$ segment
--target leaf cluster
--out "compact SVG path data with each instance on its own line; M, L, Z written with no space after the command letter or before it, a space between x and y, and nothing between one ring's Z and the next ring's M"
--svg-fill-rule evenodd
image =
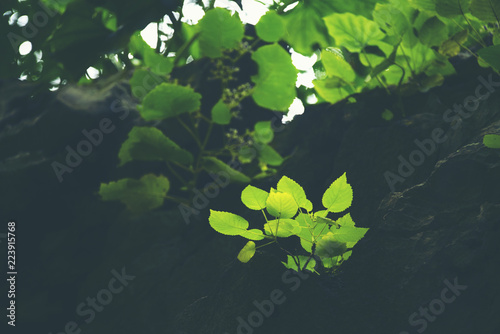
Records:
M345 173L334 181L324 193L322 199L323 208L313 212L313 204L307 199L304 189L295 181L285 176L280 179L276 188L271 188L269 192L250 185L245 188L241 194L242 203L249 209L262 212L265 222L262 229L249 229L249 222L240 216L229 212L211 210L209 220L211 227L221 234L233 236L240 236L249 240L237 256L240 261L246 263L252 258L258 248L272 244L279 244L279 238L285 238L294 237L298 238L303 249L308 255L295 255L282 248L287 254L287 262L282 262L285 267L298 271L305 270L315 271L316 264L320 263L328 270L334 270L350 257L354 246L365 234L368 229L356 227L349 213L345 214L336 220L328 218L329 213L342 213L350 207L353 199L353 192ZM269 241L258 247L254 241L260 241L265 239Z

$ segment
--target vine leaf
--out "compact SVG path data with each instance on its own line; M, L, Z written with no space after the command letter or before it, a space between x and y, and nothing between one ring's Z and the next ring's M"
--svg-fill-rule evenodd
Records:
M332 8L324 8L324 5L328 6L325 1L305 1L299 3L295 8L284 16L287 31L286 40L292 47L296 51L306 56L311 56L313 53L313 46L318 45L322 47L326 47L331 44L331 39L325 26L325 22L321 19L325 15L325 9L329 12L331 12Z
M296 97L296 90L295 85L297 78L297 70L293 64L289 53L277 44L273 44L261 47L252 54L252 58L258 65L259 69L257 75L252 76L252 81L256 84L252 96L257 105L273 110L282 111L287 111L292 102Z
M277 185L277 189L278 191L290 194L293 198L298 207L304 208L308 211L312 211L312 203L308 200L307 200L305 192L303 188L296 182L290 178L283 176L280 180Z
M500 2L493 0L472 0L470 6L471 14L480 19L489 22L497 22L500 16Z
M491 66L497 71L500 71L500 45L493 45L495 46L490 46L482 49L478 51L478 55Z
M277 219L268 221L268 223L264 224L264 230L267 235L272 235L285 238L294 235L298 235L296 234L301 232L301 228L296 220L292 219Z
M111 182L107 184L101 182L99 193L103 201L109 201L118 200L125 204L130 211L137 213L147 211L161 206L170 187L170 182L165 176L156 176L152 174L147 174L142 177L139 180L127 178L119 180L115 182Z
M273 10L271 10L263 16L259 20L255 27L257 36L263 40L267 42L276 42L280 40L284 35L286 33L284 19L280 16Z
M331 258L341 255L347 251L347 247L346 243L335 238L335 235L331 232L329 232L321 238L318 242L316 248L316 254L321 257Z
M130 85L131 91L133 96L141 100L153 89L161 82L157 81L158 77L151 74L151 72L145 69L136 69L133 74L130 80Z
M246 245L242 248L237 257L240 262L245 263L246 263L254 256L255 252L255 243L252 241L248 241Z
M211 112L212 119L215 123L223 125L226 125L230 123L231 117L230 109L227 106L221 99L216 104L212 109Z
M203 55L212 58L217 58L222 56L222 50L236 48L243 37L244 33L244 27L241 21L237 15L230 16L232 15L227 9L219 8L215 8L206 12L205 16L200 20L199 24L200 34L198 39L201 52Z
M275 150L270 146L266 144L264 144L256 143L255 145L259 153L259 160L263 163L265 163L272 166L279 166L282 164L284 160L282 156Z
M326 72L329 77L341 77L344 81L348 82L352 82L356 79L356 74L351 66L345 59L341 53L327 51L326 49L321 52L321 60Z
M288 255L287 256L287 263L283 262L281 263L288 269L290 269L298 272L302 270L302 268L298 268L292 256ZM314 258L311 258L305 270L308 270L312 272L316 272L317 273L314 268L316 267L316 262ZM297 258L299 261L300 265L305 265L309 258L308 256L299 255Z
M351 13L341 13L343 14L334 13L324 18L325 23L330 35L335 38L336 45L341 45L352 52L360 52L368 45L375 45L385 37L385 35L380 29L377 23L362 16L355 15Z
M269 214L275 217L280 218L291 218L295 216L298 210L298 206L295 202L294 198L289 193L275 192L271 191L267 199L266 204L266 208Z
M500 148L500 135L488 134L483 137L483 143L486 147L490 148L494 148L496 149Z
M228 165L222 161L214 157L205 157L201 159L203 168L207 171L213 173L225 173L230 179L232 181L244 183L248 183L252 180L248 176L232 168Z
M243 203L247 207L252 210L263 210L266 206L266 201L269 195L270 194L265 191L250 185L249 185L241 192L241 199Z
M172 161L185 165L191 165L193 162L193 157L191 153L181 148L174 142L164 135L159 129L152 127L138 127L136 126L129 132L127 140L122 145L119 152L120 166L133 160L138 160L149 161L158 160L168 162Z
M265 238L261 230L255 229L248 230L249 224L245 219L238 215L232 213L220 211L210 210L209 222L212 228L221 234L234 236L238 235L251 240L261 240Z
M346 172L343 175L333 182L330 186L325 192L322 199L322 203L328 211L336 213L341 212L345 210L350 207L353 199L353 191L351 186L347 183Z
M195 92L192 88L168 83L162 83L149 92L144 98L142 105L138 106L141 115L146 121L155 120L161 120L177 116L186 113L193 112L199 109L201 105L201 95Z
M254 136L255 140L256 140L261 143L266 144L270 143L273 139L274 137L274 133L271 126L271 121L261 121L254 124L254 132L255 132Z

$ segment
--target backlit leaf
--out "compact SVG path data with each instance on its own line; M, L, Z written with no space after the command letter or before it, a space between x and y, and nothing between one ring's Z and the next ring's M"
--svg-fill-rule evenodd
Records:
M334 213L341 212L345 210L350 207L353 199L353 192L351 186L347 183L346 172L343 175L333 182L330 186L325 192L322 199L322 203L327 210Z
M239 253L237 257L240 262L245 263L246 263L254 256L255 252L255 243L252 241L248 241L247 243L242 249Z

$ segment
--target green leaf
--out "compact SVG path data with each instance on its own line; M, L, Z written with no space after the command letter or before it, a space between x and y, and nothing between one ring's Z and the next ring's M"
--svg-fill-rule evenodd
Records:
M153 74L149 71L144 69L136 69L133 74L130 80L131 91L133 96L141 100L162 81L158 76Z
M384 120L389 121L393 119L394 115L390 110L386 109L382 112L381 116Z
M488 134L483 137L483 143L486 147L490 148L494 148L496 149L500 148L500 135Z
M500 45L493 45L495 46L491 46L484 48L481 49L477 52L480 57L481 58L497 71L500 71Z
M373 17L376 23L391 36L395 36L399 38L404 35L407 31L411 29L411 26L406 16L397 8L396 8L391 4L384 4L376 3L375 9L373 13Z
M213 121L218 124L225 125L229 124L231 119L231 115L230 110L225 103L224 103L221 98L212 109L211 113Z
M351 187L347 182L346 173L343 174L343 175L333 182L330 186L325 192L322 199L322 203L327 210L334 213L341 212L345 210L350 207L353 199L353 191Z
M464 30L460 31L455 34L450 38L442 43L439 48L439 53L447 57L453 57L459 54L461 49L461 45L464 45L468 38L468 30Z
M314 87L316 91L323 99L332 104L334 104L346 98L355 92L342 78L336 77L332 77L321 80L313 80Z
M214 173L226 173L230 180L235 182L248 183L252 180L249 177L242 173L232 168L228 165L220 160L214 157L204 157L201 159L203 168L209 172Z
M423 11L427 11L434 12L436 9L435 0L409 0L409 2L412 6L413 7Z
M364 237L369 228L360 228L353 226L342 226L339 229L335 228L331 228L329 233L333 234L335 240L346 243L348 248L352 248L360 239Z
M163 176L156 176L152 174L147 174L142 177L139 180L127 178L119 180L115 182L111 182L107 184L101 182L99 193L103 201L109 201L118 200L125 204L130 211L137 213L147 211L161 206L170 187L169 180Z
M307 200L305 192L303 188L296 182L290 178L283 176L280 180L277 185L277 190L281 192L291 194L294 199L298 207L304 208L308 211L312 211L312 203Z
M280 111L287 111L296 96L296 90L295 85L297 78L297 70L292 63L289 53L277 44L261 46L259 49L252 54L252 58L258 65L259 69L257 75L252 76L252 80L255 84L254 90L252 96L257 105L268 109Z
M470 7L471 14L483 21L492 22L497 22L500 16L500 1L496 0L472 0Z
M161 120L163 119L177 116L181 114L195 111L199 109L201 105L201 95L195 92L192 88L168 83L162 83L147 94L143 101L142 106L140 106L139 110L143 118L148 121L153 120Z
M347 251L347 246L345 242L337 240L332 232L329 232L321 238L318 242L316 248L316 254L321 257L330 258L342 255L344 253Z
M264 224L264 230L267 235L274 235L278 237L282 237L285 238L294 235L296 235L301 232L301 228L296 220L292 219L277 219L275 220L271 220ZM275 234L277 230L277 235Z
M241 199L243 203L247 207L252 210L263 210L266 206L266 201L269 195L270 194L265 191L250 185L249 185L241 192Z
M313 48L317 45L323 48L331 45L331 40L322 17L326 15L322 7L317 5L325 2L321 1L301 1L294 9L286 13L284 17L286 24L286 29L287 33L285 37L286 40L294 50L306 56L311 56L313 53Z
M259 160L262 162L272 166L280 166L283 162L284 159L281 156L281 155L270 146L265 144L256 144L257 149L259 153Z
M377 23L362 16L358 16L351 13L345 13L341 14L335 13L324 18L327 27L330 35L334 37L337 46L342 46L353 52L360 52L368 45L376 45L376 42L381 40L386 36L380 29Z
M284 36L285 32L285 23L282 17L277 14L275 10L270 10L263 16L259 20L255 27L257 36L263 40L267 42L276 42L280 40Z
M273 192L271 191L267 199L266 204L266 208L269 214L275 217L280 218L291 218L296 215L298 208L297 204L296 204L294 199L291 195L287 193L277 192Z
M263 121L255 123L254 130L255 132L254 137L257 141L261 143L266 144L270 143L273 139L274 137L274 133L271 126L271 121Z
M321 52L321 60L328 76L333 77L341 77L344 81L348 82L352 82L356 79L356 75L350 64L341 56L337 53L332 52L325 50Z
M144 61L146 66L150 68L153 73L160 75L166 75L170 74L173 68L173 61L165 56L156 53L154 49L149 48L144 51Z
M419 38L421 42L425 45L430 46L438 46L442 44L448 37L448 27L438 18L435 16L426 20L422 26L419 31Z
M238 215L232 213L220 211L210 210L209 222L212 228L216 231L222 234L227 235L236 236L236 235L244 237L251 240L261 240L265 238L261 230L253 229L248 231L249 223L245 219Z
M252 241L248 241L246 245L242 248L237 257L240 262L245 263L246 263L254 256L255 252L255 243Z
M326 224L330 225L335 226L338 228L341 226L336 222L333 220L329 218L320 216L316 216L316 222L319 224Z
M283 262L280 262L288 269L290 269L295 271L298 272L302 270L302 268L298 268L292 256L288 255L287 256L287 263ZM311 258L305 270L308 270L312 272L316 272L315 268L316 266L316 262L314 258ZM299 255L297 258L301 266L304 266L307 261L309 258L309 256L305 256Z
M456 16L460 16L469 12L469 8L470 6L471 0L434 0L436 4L436 11L440 16L451 18Z
M205 16L200 20L199 24L200 34L198 39L200 47L201 53L205 56L212 58L217 58L222 56L222 51L226 49L231 49L236 48L242 39L244 34L244 27L237 15L231 16L231 12L226 9L220 8L215 8L206 12Z
M128 162L133 160L152 161L157 160L169 162L171 161L186 165L191 165L193 162L193 157L191 153L181 148L174 142L164 135L159 129L152 127L138 127L136 126L129 132L127 140L122 145L119 152L120 166L121 166Z

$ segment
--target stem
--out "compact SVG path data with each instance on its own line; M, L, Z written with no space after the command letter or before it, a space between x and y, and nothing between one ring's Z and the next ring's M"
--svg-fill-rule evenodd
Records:
M170 164L171 163L166 163L167 167L169 170L184 186L187 185L187 182L174 170Z
M179 122L193 138L196 142L197 144L201 149L201 144L198 137L194 134L192 130L181 120L179 116L177 116L177 119Z

